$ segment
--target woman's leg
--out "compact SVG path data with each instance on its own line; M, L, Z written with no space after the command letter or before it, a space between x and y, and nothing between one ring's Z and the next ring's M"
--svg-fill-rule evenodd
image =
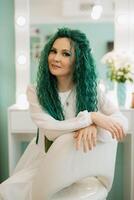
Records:
M36 199L44 200L48 200L57 192L75 182L85 177L90 176L97 176L104 177L104 183L107 188L111 187L112 182L114 173L115 158L116 156L117 142L113 140L112 142L102 143L103 142L98 142L96 147L92 150L86 153L83 152L83 149L76 151L75 146L75 141L72 133L58 137L55 141L44 158L35 177L33 184L33 200L38 200Z

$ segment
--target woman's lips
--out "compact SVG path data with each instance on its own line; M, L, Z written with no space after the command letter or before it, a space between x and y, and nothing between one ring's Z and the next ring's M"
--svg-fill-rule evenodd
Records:
M50 65L54 68L61 68L59 65L52 64Z

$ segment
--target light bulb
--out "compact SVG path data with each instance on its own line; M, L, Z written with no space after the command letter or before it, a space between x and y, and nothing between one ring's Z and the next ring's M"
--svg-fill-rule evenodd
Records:
M19 16L16 21L19 26L24 26L26 23L26 18L23 16Z
M100 5L94 5L92 9L91 15L92 19L96 19L95 20L99 19L102 13L103 7Z
M17 59L18 64L22 65L26 64L26 56L24 55L19 55Z
M118 16L117 19L117 23L121 25L125 25L128 21L128 17L127 14L122 14Z

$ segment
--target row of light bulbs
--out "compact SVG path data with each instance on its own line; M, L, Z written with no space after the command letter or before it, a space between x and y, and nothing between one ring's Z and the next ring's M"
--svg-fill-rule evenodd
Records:
M20 93L17 97L16 101L16 105L20 108L18 109L26 109L28 106L27 97L26 99L26 94L24 93ZM21 15L17 17L16 16L15 24L17 27L17 29L20 29L21 31L21 29L25 31L25 27L28 25L26 17L22 15ZM22 66L24 70L24 66L26 66L27 61L27 57L25 53L22 51L23 52L19 52L16 57L16 61L20 68L20 66Z
M25 27L26 23L26 17L22 16L18 16L16 20L16 22L17 26L21 28L22 26L22 28ZM27 60L25 54L22 54L22 53L18 56L17 57L17 63L20 65L25 65Z
M97 19L101 16L103 8L101 5L95 5L92 10L91 15L93 19ZM127 14L122 14L118 16L117 17L117 23L121 25L126 25L126 22L127 24L129 19ZM20 27L24 27L26 24L26 18L23 16L19 16L16 20L16 24ZM22 54L18 56L17 59L18 64L23 65L27 64L26 63L26 56L23 54ZM132 23L134 24L134 19L132 19Z
M104 8L100 5L94 5L92 10L91 15L93 19L97 19L101 16L103 9ZM122 14L118 16L117 19L118 24L123 24L121 25L125 24L124 25L128 22L129 18L130 17L126 14ZM21 27L25 26L26 22L26 18L23 16L19 16L16 21L17 25ZM134 17L132 20L134 21Z
M92 8L91 15L92 19L97 20L100 18L103 10L103 6L99 4L98 5L94 5ZM121 14L117 16L116 20L119 25L125 25L130 21L129 16L130 15L123 13L125 14ZM134 18L132 15L131 20L132 24L134 24Z
M96 5L94 6L93 6L91 14L91 16L93 19L97 19L100 18L101 14L102 14L103 8L101 5ZM124 25L129 21L129 16L126 14L121 14L117 16L117 20L118 24L123 24L121 25L125 24ZM17 25L21 27L24 27L26 24L26 18L23 16L19 16L16 20ZM133 20L134 22L134 19L132 19Z

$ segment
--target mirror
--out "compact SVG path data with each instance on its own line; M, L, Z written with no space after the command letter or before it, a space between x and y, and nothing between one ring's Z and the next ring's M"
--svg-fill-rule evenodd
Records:
M48 38L60 27L66 26L75 29L79 29L86 33L89 39L97 67L98 72L101 79L106 80L106 70L100 61L103 55L113 47L114 33L114 5L113 1L109 0L99 1L102 3L103 9L100 19L96 20L91 18L91 12L95 1L91 1L83 0L79 1L63 0L40 0L38 1L34 0L30 0L30 49L31 53L30 66L30 74L32 83L36 81L36 75L37 71L40 52ZM78 3L76 6L76 2Z

